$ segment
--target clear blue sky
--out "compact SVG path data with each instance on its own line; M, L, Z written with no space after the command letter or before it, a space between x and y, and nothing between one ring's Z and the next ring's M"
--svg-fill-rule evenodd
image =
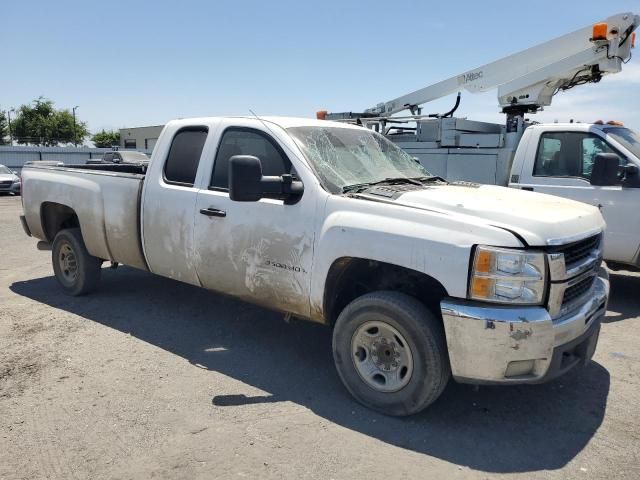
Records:
M177 117L255 113L278 115L313 116L318 109L338 111L362 109L584 26L612 14L627 11L640 12L640 1L438 1L263 1L161 1L147 2L112 0L108 2L49 0L5 2L0 11L0 38L3 53L0 81L0 108L17 107L41 95L54 100L58 107L70 108L79 104L78 115L94 130L160 124ZM593 86L580 87L563 95L535 119L545 121L619 119L640 130L640 44L624 72ZM495 91L480 95L465 94L458 114L477 119L501 121ZM446 110L454 100L448 97L425 108L431 111Z

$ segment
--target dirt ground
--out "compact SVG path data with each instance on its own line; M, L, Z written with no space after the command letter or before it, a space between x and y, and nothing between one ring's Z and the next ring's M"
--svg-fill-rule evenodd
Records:
M353 402L339 381L330 356L330 331L322 326L300 321L285 322L281 315L166 279L128 268L104 269L100 291L84 298L63 297L52 274L50 252L36 251L36 240L25 236L17 219L21 209L19 197L0 197L0 479L206 478L289 478L293 479L426 478L480 479L491 478L553 479L640 478L640 275L612 272L612 297L595 358L591 365L547 385L480 388L451 384L436 403L418 416L398 419L377 415Z

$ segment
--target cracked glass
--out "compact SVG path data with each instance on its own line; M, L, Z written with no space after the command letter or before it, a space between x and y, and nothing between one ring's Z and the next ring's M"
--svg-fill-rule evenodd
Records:
M287 129L316 171L325 186L334 193L340 193L345 186L383 181L390 178L412 178L430 176L429 172L414 159L401 149L378 133L362 128L351 128L311 126L307 127L293 127Z

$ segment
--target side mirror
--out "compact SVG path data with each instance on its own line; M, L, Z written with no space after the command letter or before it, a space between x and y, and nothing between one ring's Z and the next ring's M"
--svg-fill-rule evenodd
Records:
M629 163L621 167L623 178L622 183L623 187L632 188L636 188L640 187L640 168L636 165L632 163Z
M265 198L288 200L301 196L303 192L303 184L299 181L294 181L291 175L273 176L263 176L261 162L258 157L247 155L234 155L229 160L229 194L231 201L252 202Z
M600 153L595 156L590 183L595 186L611 186L619 184L618 172L619 168L620 158L617 154L611 153Z

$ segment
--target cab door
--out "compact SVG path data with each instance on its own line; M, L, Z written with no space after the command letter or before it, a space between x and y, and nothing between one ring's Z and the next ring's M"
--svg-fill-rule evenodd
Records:
M193 257L194 212L198 190L195 186L196 176L209 131L209 125L190 125L186 126L174 125L166 127L165 140L158 148L158 161L151 162L144 186L142 209L143 241L145 256L151 272L195 285L199 285Z
M276 309L304 316L309 316L309 298L314 228L315 201L311 191L307 191L295 202L267 199L262 199L256 202L236 202L229 199L228 180L228 160L235 155L254 155L261 159L264 175L296 174L291 158L285 152L271 130L267 130L260 124L249 126L238 126L238 119L222 129L210 177L198 193L195 211L195 245L197 274L204 287L241 298Z
M638 249L637 227L640 223L640 211L637 207L637 189L624 188L621 183L611 186L592 186L590 180L595 156L599 153L614 153L619 156L621 165L627 164L626 158L607 143L605 139L592 132L572 132L556 130L542 133L535 152L535 161L528 163L529 169L522 172L519 187L523 189L560 196L593 205L599 208L607 224L605 236L605 259L622 262L630 262L634 257Z

